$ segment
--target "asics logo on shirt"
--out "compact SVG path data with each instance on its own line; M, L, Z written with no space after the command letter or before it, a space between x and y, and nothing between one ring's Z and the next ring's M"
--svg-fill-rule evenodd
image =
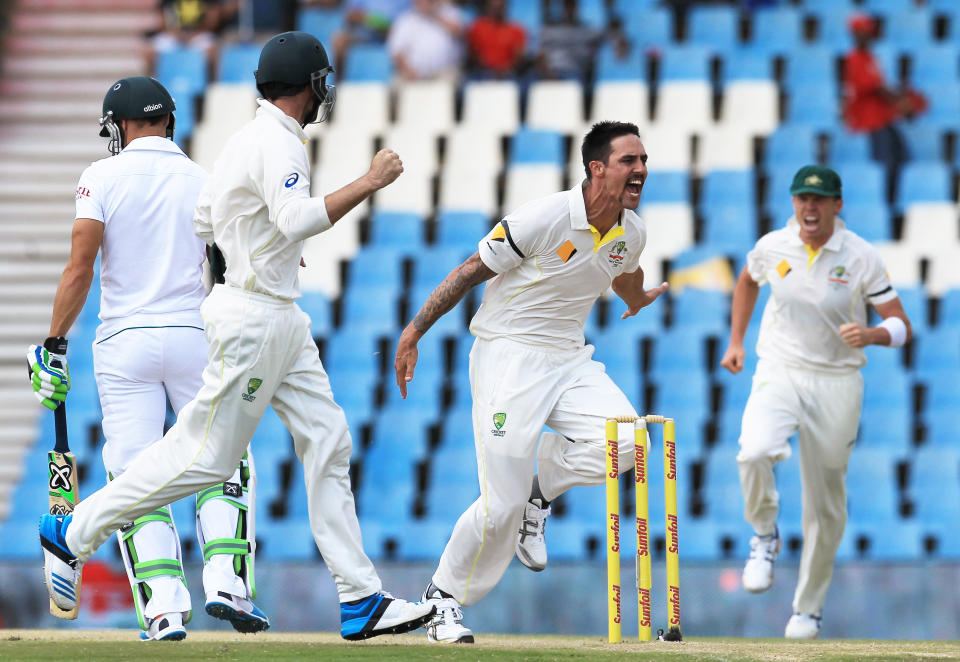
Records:
M287 188L291 188L298 182L299 177L298 173L292 173L286 180L283 185Z

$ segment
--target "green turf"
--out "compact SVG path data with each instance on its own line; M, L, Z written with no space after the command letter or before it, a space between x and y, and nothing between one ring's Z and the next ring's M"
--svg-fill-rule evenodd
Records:
M383 638L357 643L344 642L332 634L306 633L271 634L243 637L231 633L191 632L184 642L138 642L135 631L0 630L0 660L6 662L97 661L172 662L176 661L221 662L331 660L409 661L413 660L492 661L505 660L538 661L611 660L637 659L661 661L770 661L815 660L829 662L896 660L937 660L960 659L960 642L870 641L829 640L813 642L788 642L784 640L760 640L695 638L678 644L661 642L609 644L599 637L510 636L484 635L475 645L447 646L427 644L422 634Z

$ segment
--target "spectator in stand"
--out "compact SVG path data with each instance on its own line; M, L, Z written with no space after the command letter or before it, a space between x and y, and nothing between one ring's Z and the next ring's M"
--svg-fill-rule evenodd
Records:
M885 164L887 175L888 193L890 200L894 199L898 167L908 156L904 141L896 125L901 118L910 118L925 108L926 102L920 94L888 86L879 65L869 48L877 36L877 22L867 14L859 13L851 17L848 26L855 40L855 48L845 56L843 67L843 115L846 126L851 131L869 133L871 145L872 158Z
M540 76L545 79L575 79L585 83L589 77L593 54L603 34L579 21L577 0L562 0L562 15L548 18L540 33L540 46L536 59L536 67Z
M336 70L343 72L343 58L351 45L368 43L379 44L385 43L387 35L394 20L411 6L411 0L345 0L345 27L333 36L333 48Z
M386 44L398 75L405 80L425 80L441 78L455 79L459 76L462 57L461 39L463 35L463 19L459 10L447 0L415 0L412 8L398 16L391 28Z
M469 49L469 61L468 68L473 76L480 78L505 78L514 77L518 75L524 63L524 54L527 42L524 27L518 23L508 22L505 17L506 5L505 0L487 0L485 7L485 14L476 19L469 29L467 35L467 41Z
M161 28L151 39L151 48L148 56L150 69L155 70L157 55L183 47L199 50L206 54L208 66L212 68L216 53L218 35L223 26L237 14L239 0L160 0L158 6Z

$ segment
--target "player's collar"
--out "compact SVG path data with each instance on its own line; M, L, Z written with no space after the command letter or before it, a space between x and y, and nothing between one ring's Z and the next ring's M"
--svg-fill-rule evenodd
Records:
M834 219L834 229L832 235L821 248L832 251L840 251L843 243L842 231L846 229L845 223L839 216ZM790 230L791 243L801 247L804 243L800 237L800 225L795 216L791 216L787 223L787 229Z
M259 105L257 112L257 116L264 115L269 116L275 119L286 128L296 135L304 144L308 139L299 123L274 104L261 98L256 101Z
M143 136L130 141L122 151L160 151L184 154L177 144L172 140L159 136Z

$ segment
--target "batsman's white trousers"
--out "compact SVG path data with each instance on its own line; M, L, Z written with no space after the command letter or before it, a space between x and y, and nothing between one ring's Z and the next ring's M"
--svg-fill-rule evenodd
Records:
M102 425L105 441L102 453L104 465L109 475L119 476L140 452L162 437L168 398L176 414L196 395L202 384L202 371L207 355L207 346L202 329L186 326L131 328L97 342L93 345L94 370L102 411ZM170 612L190 612L190 596L183 582L173 576L159 576L146 580L152 594L143 614L149 619ZM175 529L162 522L148 522L133 537L139 561L179 558L179 544ZM230 590L233 586L225 583L207 590Z
M836 552L842 538L846 522L846 469L856 438L862 403L863 383L860 371L838 374L789 367L760 360L753 378L752 388L742 419L738 464L745 505L745 517L759 535L772 533L776 525L779 495L776 489L773 470L774 463L790 458L789 437L797 431L801 465L803 546L793 608L796 613L821 614L832 573Z
M466 606L477 602L497 584L512 559L525 504L529 498L536 463L540 489L546 499L553 500L573 486L602 484L605 476L605 420L608 416L635 414L634 407L606 373L603 364L590 360L594 349L589 345L574 351L559 351L530 346L507 339L476 340L470 355L470 369L475 439L481 495L459 518L433 577L434 584ZM624 472L633 464L633 433L621 435L619 464ZM541 433L545 424L557 432Z
M117 528L158 507L225 480L232 475L268 405L272 406L293 436L296 454L304 466L310 524L316 543L336 583L341 602L365 597L381 590L381 582L363 549L349 478L349 461L352 443L343 412L335 402L310 331L310 318L293 303L217 284L202 306L210 357L203 373L203 385L196 397L182 409L177 422L162 439L141 452L122 475L78 504L66 536L69 549L84 562Z

